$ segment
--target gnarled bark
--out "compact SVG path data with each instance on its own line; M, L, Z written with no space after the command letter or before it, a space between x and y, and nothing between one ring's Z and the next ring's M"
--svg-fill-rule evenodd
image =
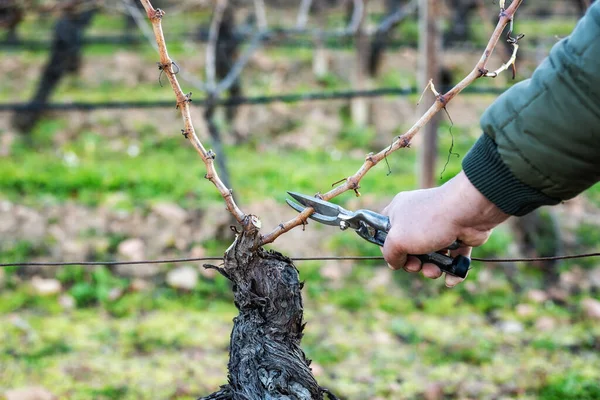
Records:
M303 305L301 291L303 285L299 280L298 271L290 259L274 251L267 252L258 246L260 240L258 231L241 233L226 253L224 267L213 267L233 282L234 302L240 313L235 319L230 342L230 352L228 384L221 387L219 391L201 399L204 400L223 400L227 399L244 400L264 399L273 400L304 400L323 399L325 393L334 400L335 396L319 386L310 369L310 361L306 357L300 346L304 326L303 319Z

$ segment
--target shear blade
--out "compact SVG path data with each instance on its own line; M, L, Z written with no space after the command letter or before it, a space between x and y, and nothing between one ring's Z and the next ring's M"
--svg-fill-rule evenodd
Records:
M314 197L310 197L305 195L293 192L288 192L288 194L294 198L297 202L306 207L310 207L314 209L316 213L318 213L324 216L337 218L341 214L348 213L344 209L337 205Z
M315 212L308 217L320 223L328 225L339 226L339 221L338 216L329 216L325 215ZM298 212L303 212L307 207L298 204L288 199L286 199L287 204L291 207Z

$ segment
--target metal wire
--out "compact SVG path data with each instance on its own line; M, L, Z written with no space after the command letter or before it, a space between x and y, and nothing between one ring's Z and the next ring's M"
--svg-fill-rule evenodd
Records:
M218 106L233 107L243 105L259 105L277 102L288 103L359 98L371 98L389 96L407 96L421 93L414 87L407 88L389 87L377 88L379 89L366 90L328 91L271 95L269 96L235 97L209 100L205 99L194 100L192 106ZM40 109L62 111L74 110L89 111L97 109L120 109L169 108L174 108L174 101L137 101L119 102L112 101L110 102L83 102L61 103L0 103L0 111L27 111ZM461 93L466 94L488 94L497 95L502 93L508 88L482 87L468 87Z
M9 267L14 266L18 267L29 266L72 266L76 265L87 266L103 265L107 266L120 265L160 264L177 263L205 261L224 261L223 257L212 256L212 257L183 258L156 260L126 261L96 261L52 262L30 262L0 263L0 267ZM471 257L472 261L492 263L521 262L550 261L587 258L596 257L600 257L600 252L596 253L587 253L581 254L546 257L522 258L483 258ZM384 261L383 256L323 256L321 257L294 257L290 259L293 261L329 261L333 260L352 261Z
M570 255L556 256L543 257L523 258L491 258L493 259L471 257L471 260L492 263L518 262L524 262L547 261L552 261L572 259L577 259L586 258L599 257L600 253L585 253L583 254Z
M223 261L224 257L212 257L184 258L156 260L126 261L85 261L79 262L75 261L71 262L28 262L6 263L1 263L0 267L19 266L64 266L81 265L86 266L105 265L105 266L120 265L160 264L205 261ZM364 260L383 260L383 257L354 256L348 257L325 256L323 257L296 257L291 259L294 261L316 261L339 260L353 260L357 261Z

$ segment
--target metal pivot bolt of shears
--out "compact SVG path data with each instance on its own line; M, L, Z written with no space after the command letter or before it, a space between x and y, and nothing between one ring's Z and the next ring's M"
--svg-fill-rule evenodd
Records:
M293 192L287 192L298 204L288 199L286 203L300 213L310 206L315 212L309 217L318 222L328 225L337 226L344 230L349 228L355 230L358 235L372 243L383 246L391 225L388 217L368 210L349 211L335 204L316 198ZM436 265L445 273L462 278L466 277L471 261L468 257L460 255L453 258L440 253L435 252L430 254L414 255L423 263L431 263ZM460 248L460 242L456 241L447 249L454 250Z

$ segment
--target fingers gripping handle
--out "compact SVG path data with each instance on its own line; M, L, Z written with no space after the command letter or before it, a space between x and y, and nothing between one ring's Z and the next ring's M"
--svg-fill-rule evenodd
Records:
M471 261L470 258L460 255L453 258L439 253L434 253L419 255L413 255L416 257L423 263L429 263L434 264L440 268L445 273L461 278L465 278L469 270ZM376 231L375 235L368 237L361 234L360 229L357 233L366 239L383 247L383 245L387 236L387 233L382 231ZM448 248L454 250L460 247L460 242L456 241Z
M391 225L388 218L382 215L366 210L360 210L355 213L354 219L360 221L360 226L356 231L360 236L369 241L380 246L384 245L386 237ZM422 263L429 263L437 265L442 271L448 274L462 278L466 278L471 262L470 258L460 255L453 258L439 253L434 252L429 254L415 255ZM456 241L447 248L453 250L458 249L461 245L460 241Z
M454 258L438 253L429 253L431 254L415 255L422 263L431 263L437 265L445 273L462 278L465 278L468 272L471 262L470 258L460 255L459 255Z

